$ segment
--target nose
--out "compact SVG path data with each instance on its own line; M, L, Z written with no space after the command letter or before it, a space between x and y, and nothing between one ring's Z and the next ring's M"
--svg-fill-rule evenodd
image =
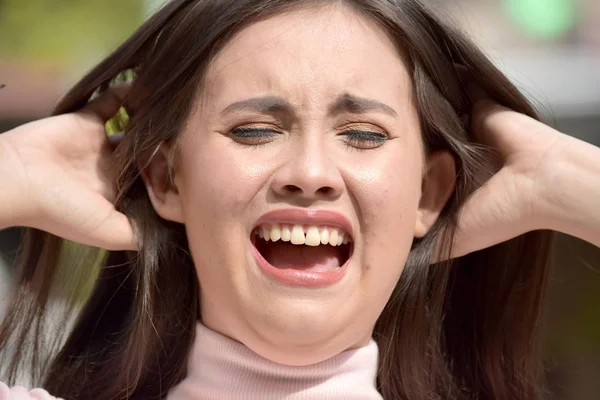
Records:
M278 168L271 183L273 192L280 197L293 198L304 200L331 200L339 197L343 193L344 182L338 167L328 155L325 144L321 141L307 142L290 144L285 161Z

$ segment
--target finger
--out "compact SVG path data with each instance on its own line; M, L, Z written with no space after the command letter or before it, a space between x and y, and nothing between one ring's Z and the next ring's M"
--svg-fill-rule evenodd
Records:
M115 211L110 204L111 210L100 220L96 220L100 216L95 216L91 221L91 226L86 227L80 225L78 229L73 230L73 221L68 221L62 220L57 223L51 223L51 227L45 226L37 227L43 230L50 232L60 237L93 247L97 247L113 251L137 250L137 243L134 229L129 219L122 213ZM98 208L103 208L110 203L103 201L98 204Z
M44 224L32 226L38 229L49 232L57 236L88 246L101 248L112 251L137 251L138 249L135 232L129 220L124 214L113 211L109 217L104 220L102 224L91 231L83 230L74 230L71 225L63 220L56 222L48 221Z
M98 230L94 234L94 242L92 245L113 251L130 250L137 250L137 243L135 239L135 235L134 230L129 220L124 214L114 212Z
M472 194L466 201L459 211L456 234L453 239L452 258L463 256L476 251L484 249L509 240L532 230L534 226L532 221L527 215L522 206L516 202L514 194L508 188L509 182L513 179L506 170L502 170Z
M112 87L89 102L80 112L90 114L102 120L103 122L108 120L117 113L117 112L122 105L126 96L132 84L123 84L113 87Z
M112 149L115 149L120 143L123 137L123 133L122 131L111 135L108 135L107 137L109 145Z
M529 128L523 124L523 119L529 118L500 105L490 100L484 100L478 102L473 106L471 127L474 138L480 143L490 147L504 157L509 156L518 146L519 138L522 138Z
M467 68L461 65L456 65L456 70L463 84L466 88L473 105L470 114L470 122L472 137L479 143L493 148L499 152L502 157L504 148L494 135L495 131L490 131L486 125L489 121L490 117L500 112L509 110L494 102L486 92L473 78Z

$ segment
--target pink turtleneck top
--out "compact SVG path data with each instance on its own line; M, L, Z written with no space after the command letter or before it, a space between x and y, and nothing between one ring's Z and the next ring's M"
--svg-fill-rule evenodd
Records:
M166 400L219 400L223 399L266 400L382 400L381 396L376 389L376 377L378 362L378 348L373 340L366 347L343 352L323 362L309 366L295 367L277 364L259 356L243 345L198 324L196 339L189 361L187 377L169 392ZM40 389L28 390L18 387L10 389L0 382L0 400L60 400Z

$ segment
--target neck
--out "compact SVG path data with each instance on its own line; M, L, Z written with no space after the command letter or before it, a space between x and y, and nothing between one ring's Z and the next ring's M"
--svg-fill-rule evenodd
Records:
M315 400L319 399L342 400L381 400L375 386L378 361L378 348L373 340L364 348L346 351L318 364L298 367L277 364L259 356L242 344L234 341L198 324L194 347L189 359L188 376L169 393L168 400L190 400L243 398L248 399L290 399Z

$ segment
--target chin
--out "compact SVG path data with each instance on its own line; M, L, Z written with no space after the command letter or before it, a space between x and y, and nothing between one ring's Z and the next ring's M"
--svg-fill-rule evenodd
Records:
M276 307L260 308L259 313L252 321L261 321L257 324L251 322L253 334L249 334L246 340L241 340L245 345L261 356L279 364L290 365L309 365L321 362L351 348L360 347L367 344L370 338L370 330L366 329L363 333L355 329L350 329L352 322L351 313L345 312L341 314L339 310L321 303L315 302L307 304L298 300L282 299Z

